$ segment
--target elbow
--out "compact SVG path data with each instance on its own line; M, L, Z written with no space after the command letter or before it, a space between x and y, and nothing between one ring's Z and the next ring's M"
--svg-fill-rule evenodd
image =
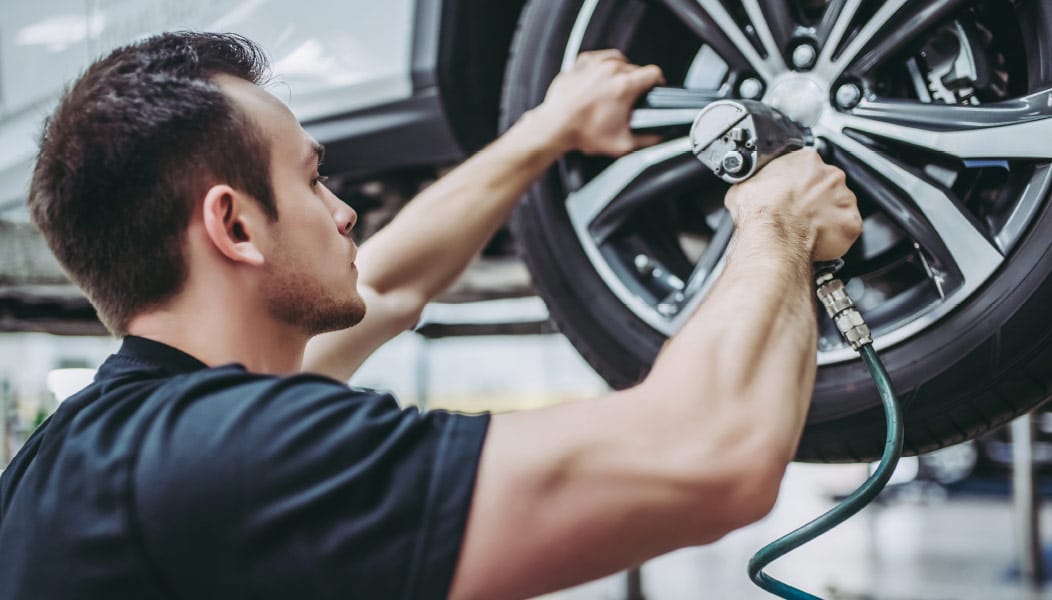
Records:
M693 398L684 403L672 392L647 394L666 399L661 413L666 434L662 448L663 465L676 483L674 515L681 526L679 544L699 545L713 542L733 531L761 520L769 514L775 505L786 468L794 455L799 433L795 416L786 411L772 410L749 400L757 394L753 389L736 390L719 389L704 398Z
M418 325L421 319L426 302L422 300L412 299L408 299L398 304L395 313L395 322L399 332L412 329Z
M724 534L759 521L767 516L774 508L788 461L773 453L756 454L755 463L741 472L736 480L730 487L731 491L728 495L727 517L728 529Z
M794 457L800 433L791 416L778 413L734 410L719 420L723 434L716 437L718 447L711 448L711 459L720 462L724 467L722 481L724 492L718 510L723 516L724 529L718 532L719 537L763 519L772 511L776 503L787 467Z
M417 325L421 318L427 299L411 291L400 290L381 293L371 290L371 293L365 294L367 315L374 311L387 323L392 335L411 329Z
M772 511L776 503L787 467L795 456L798 434L788 433L797 430L775 427L769 429L752 431L752 439L744 442L740 451L747 457L754 457L751 466L745 470L739 485L738 493L741 498L749 498L742 502L743 508L741 516L742 526L761 520Z
M703 483L704 489L699 491L700 496L709 499L708 508L699 512L697 503L693 509L699 518L691 545L711 543L736 530L759 521L767 516L775 506L786 467L791 459L785 451L784 446L767 439L753 431L746 433L735 439L722 438L723 447L710 459L719 463L719 471L715 478L710 478Z

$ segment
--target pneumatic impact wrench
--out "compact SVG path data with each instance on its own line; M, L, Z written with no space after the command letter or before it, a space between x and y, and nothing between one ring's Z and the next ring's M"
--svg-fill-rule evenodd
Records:
M815 146L821 153L822 147L810 132L774 108L760 102L751 100L723 100L711 103L695 118L690 133L692 151L698 160L724 181L735 184L745 181L774 159L807 146ZM814 263L818 298L851 346L856 351L864 344L873 342L870 331L845 290L842 282L834 276L843 264L840 260Z
M698 115L692 126L690 134L693 154L717 176L731 184L739 183L749 178L772 160L787 153L814 144L814 139L810 132L791 120L776 109L757 101L747 100L723 100L712 103Z
M835 273L843 263L839 260L814 264L818 299L849 345L858 352L874 379L886 416L887 436L881 461L870 477L846 499L822 515L762 548L749 560L748 575L759 587L782 598L820 600L815 596L772 577L762 570L772 561L829 530L856 513L876 497L890 478L902 452L903 438L902 416L890 379L874 349L870 331ZM711 103L696 117L691 129L692 150L695 156L718 177L731 184L739 183L754 175L768 163L784 154L817 143L811 133L772 107L751 100L724 100Z

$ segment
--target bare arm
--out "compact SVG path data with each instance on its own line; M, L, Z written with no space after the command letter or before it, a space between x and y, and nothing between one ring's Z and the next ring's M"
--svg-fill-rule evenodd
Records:
M843 173L823 165L813 152L801 152L772 163L755 180L734 189L727 199L739 229L726 271L706 302L661 352L648 378L636 387L601 398L538 411L494 416L483 453L465 540L452 591L455 598L506 598L536 595L636 565L645 559L682 546L709 542L766 514L774 503L783 470L794 454L809 403L815 374L816 334L810 276L812 259L842 255L861 229L854 197L843 185Z
M415 324L424 305L452 284L506 219L527 188L562 154L572 149L615 154L625 153L648 141L634 138L625 126L631 105L640 94L662 80L658 68L629 66L618 51L602 51L583 55L572 75L555 81L544 104L528 113L495 142L431 186L408 204L389 225L364 243L356 261L361 275L359 287L368 306L365 320L351 329L317 336L308 347L303 369L346 380L379 345Z

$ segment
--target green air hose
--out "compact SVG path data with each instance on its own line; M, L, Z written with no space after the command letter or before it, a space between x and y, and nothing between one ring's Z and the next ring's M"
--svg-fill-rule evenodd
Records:
M817 281L819 298L848 341L859 354L873 377L885 410L887 436L881 461L871 476L846 499L822 515L760 549L749 562L748 571L751 580L758 586L774 595L791 600L822 600L816 596L780 581L763 572L764 567L794 549L828 531L856 513L877 497L890 478L901 456L903 441L902 414L889 377L873 346L869 330L844 290L842 282L832 276L831 272L819 273Z

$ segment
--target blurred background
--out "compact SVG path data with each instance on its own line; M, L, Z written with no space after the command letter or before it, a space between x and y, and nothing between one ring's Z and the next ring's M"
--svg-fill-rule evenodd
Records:
M41 124L64 87L98 54L151 33L182 28L240 32L262 43L272 58L277 78L271 91L288 102L309 132L329 147L327 167L334 190L361 213L360 240L387 222L414 194L496 136L509 49L525 0L454 0L316 1L246 0L3 0L0 4L0 469L30 434L64 399L91 380L95 368L120 345L101 328L90 306L65 277L30 224L23 203ZM903 459L891 485L876 503L838 529L775 563L770 573L824 597L847 600L1052 599L1044 580L1052 535L1040 524L1050 516L1042 501L1052 490L1052 417L1041 410L1017 425L1016 436L1027 435L1025 467L1035 488L1027 503L1013 493L1013 468L1019 466L1008 427L931 454ZM392 390L404 405L472 412L534 409L604 393L610 388L558 331L518 255L510 231L502 229L459 283L427 311L419 327L396 338L372 357L350 381L351 385ZM710 546L683 550L647 563L641 568L549 596L568 600L629 599L766 598L745 578L747 559L761 546L832 506L867 477L871 464L796 464L789 468L778 505L769 517ZM960 28L961 34L941 34L920 53L949 70L967 38L984 38L984 30ZM684 86L705 84L702 66L714 61L712 47L696 42L678 67ZM617 6L654 31L681 33L667 15L644 15L659 3L617 2ZM677 44L631 47L643 59L658 59ZM801 1L803 13L820 16L829 2ZM612 3L577 2L602 16ZM1011 214L1028 214L1000 201ZM648 262L647 277L661 271ZM1021 233L1026 223L1007 221ZM880 3L865 2L871 15Z

